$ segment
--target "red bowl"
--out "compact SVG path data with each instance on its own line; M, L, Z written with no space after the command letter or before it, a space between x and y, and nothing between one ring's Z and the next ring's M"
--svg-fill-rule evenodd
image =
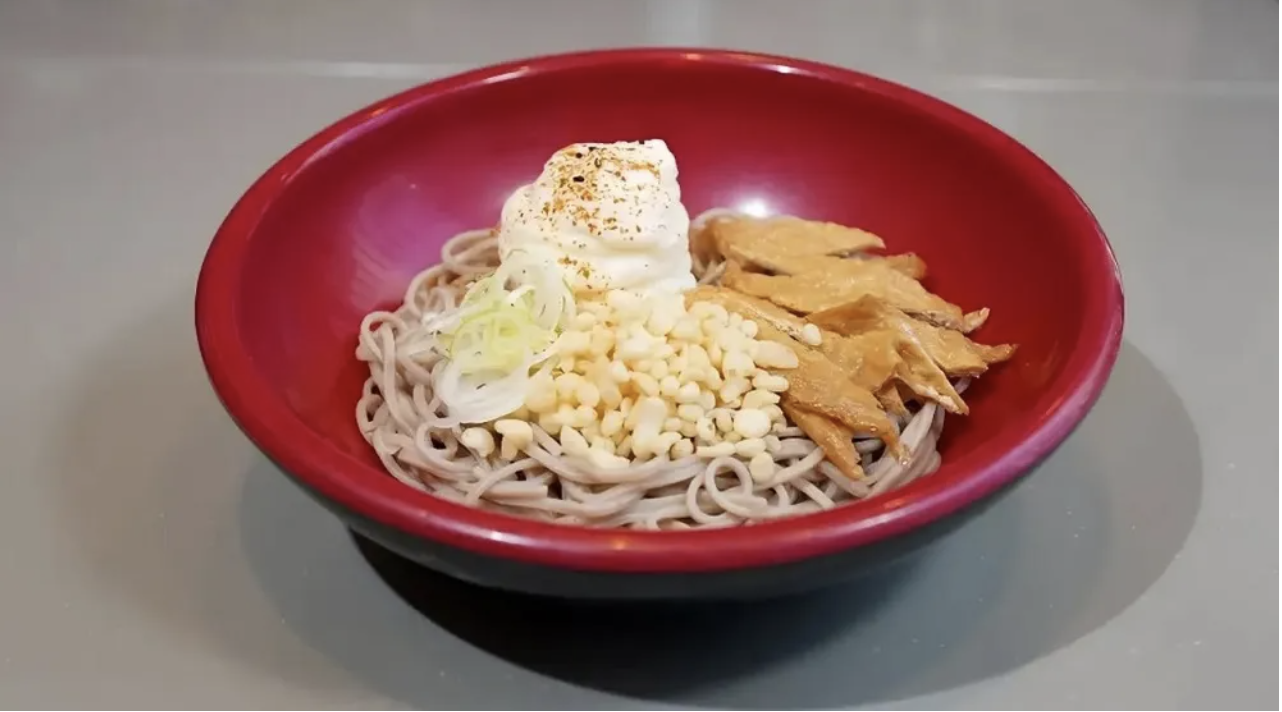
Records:
M1115 256L1095 219L1073 190L1038 157L992 126L937 99L865 74L790 58L726 51L641 49L550 56L484 68L417 87L350 115L306 141L270 168L237 203L212 241L200 274L195 307L199 344L212 385L238 426L283 470L362 535L454 576L497 586L561 595L602 597L754 595L823 585L930 541L1016 480L1061 443L1092 407L1114 364L1122 336L1123 298ZM663 137L679 160L684 200L692 214L717 206L745 206L856 225L883 235L891 251L916 251L930 264L930 288L966 308L992 307L981 341L1019 343L1015 359L991 372L968 392L971 416L950 419L941 448L944 463L937 473L886 495L816 514L745 528L682 532L600 530L547 524L467 508L407 488L385 473L357 430L353 412L367 370L354 356L358 324L367 311L398 305L410 277L437 261L442 241L461 231L495 224L504 197L535 176L553 150L576 141L605 141Z

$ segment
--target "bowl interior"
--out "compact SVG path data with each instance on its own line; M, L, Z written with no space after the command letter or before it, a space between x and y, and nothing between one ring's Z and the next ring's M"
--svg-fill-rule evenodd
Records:
M1065 367L1086 327L1083 304L1097 302L1098 258L1083 243L1083 209L1073 201L1047 199L1052 173L1030 180L1027 153L1015 161L1014 143L973 123L955 122L952 108L926 114L881 84L837 86L824 75L679 55L633 62L621 56L544 71L513 71L445 91L398 98L373 107L290 171L267 174L275 195L247 233L232 305L239 343L257 370L304 424L333 446L367 465L349 476L367 479L387 477L355 427L354 407L367 371L354 357L358 324L369 310L396 307L411 276L438 261L441 244L457 232L494 225L503 201L517 186L534 178L551 152L571 142L663 137L678 158L684 201L692 214L717 206L825 219L862 227L883 236L890 252L917 252L928 262L927 286L967 310L989 306L993 316L975 336L986 343L1018 342L1018 353L968 391L972 415L950 419L941 447L945 465L933 478L942 484L966 474L954 464L962 457L1000 442L1032 418L1045 417L1064 396Z

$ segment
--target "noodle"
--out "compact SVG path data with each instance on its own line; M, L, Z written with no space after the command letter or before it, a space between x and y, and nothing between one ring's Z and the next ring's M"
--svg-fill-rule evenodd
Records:
M855 442L868 476L858 482L843 475L797 427L773 434L780 441L771 454L779 468L767 482L754 482L745 463L735 457L655 459L609 470L563 456L558 441L533 423L534 439L521 458L506 464L493 455L482 458L460 442L461 424L448 414L432 390L432 373L445 365L432 337L422 325L422 317L455 308L470 280L498 267L497 241L490 230L474 230L455 236L443 246L441 263L414 276L397 311L375 311L364 318L360 326L357 357L368 364L370 374L354 411L359 429L389 474L409 487L470 506L564 524L661 530L733 526L816 512L886 492L934 472L941 462L936 446L944 425L944 410L926 402L905 422L897 422L907 459L901 462L885 452L880 440L865 437ZM725 263L704 264L696 258L693 267L701 285L718 282ZM731 213L720 210L705 213L694 220L695 227L712 217Z

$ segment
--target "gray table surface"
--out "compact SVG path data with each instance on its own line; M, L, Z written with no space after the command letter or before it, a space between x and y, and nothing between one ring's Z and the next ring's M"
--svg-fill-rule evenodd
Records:
M1270 0L931 0L673 1L5 0L0 5L0 321L8 334L0 354L0 706L274 708L601 707L1265 707L1278 705L1277 250L1278 6ZM872 583L780 607L731 607L606 633L601 613L539 610L437 581L413 608L374 573L338 524L279 476L233 428L206 384L191 330L193 283L210 234L239 193L279 154L335 117L412 84L492 60L572 48L665 43L731 46L807 56L868 70L939 95L1005 128L1057 167L1097 212L1118 251L1128 296L1127 338L1111 385L1083 427L1022 489L918 562Z

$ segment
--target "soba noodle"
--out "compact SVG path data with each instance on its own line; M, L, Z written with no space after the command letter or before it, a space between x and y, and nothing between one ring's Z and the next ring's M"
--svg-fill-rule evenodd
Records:
M935 472L941 461L936 445L944 424L944 410L927 402L906 420L895 421L908 456L903 462L885 453L881 441L869 438L856 441L867 476L858 482L843 475L797 427L775 434L782 442L773 456L779 468L768 482L754 482L745 463L735 457L655 459L616 469L597 468L584 461L563 458L558 441L532 422L535 439L520 459L508 463L475 454L460 442L461 427L432 394L432 373L445 365L432 337L422 326L422 317L456 307L469 280L498 267L497 241L490 230L476 230L457 235L443 246L441 263L418 274L407 288L403 303L395 312L379 311L367 315L361 325L357 355L371 370L355 410L359 428L388 472L405 485L463 504L565 524L652 529L680 529L748 524L818 511L879 494ZM716 283L725 265L696 262L693 268L701 284ZM698 223L728 211L709 211L694 220Z

